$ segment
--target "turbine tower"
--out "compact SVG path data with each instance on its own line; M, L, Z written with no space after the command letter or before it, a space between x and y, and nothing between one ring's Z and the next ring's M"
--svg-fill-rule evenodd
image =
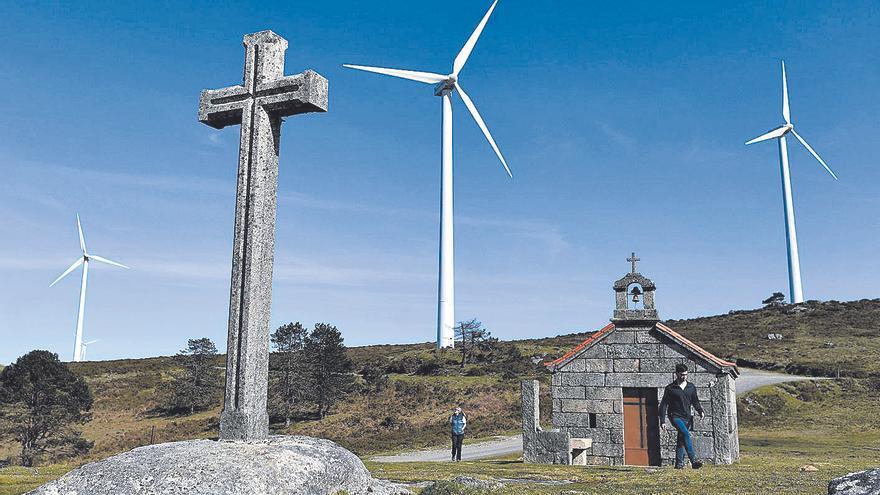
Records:
M81 283L80 296L77 320L74 351L72 361L77 362L82 361L84 353L84 345L82 340L83 334L83 324L87 283L89 264L90 261L96 261L128 269L129 267L96 255L90 254L87 251L83 232L80 221L79 215L77 213L77 225L79 236L80 246L82 254L69 268L50 284L50 288L82 264L83 267Z
M458 92L464 104L482 131L507 173L512 178L510 170L496 143L473 102L459 83L458 76L468 59L482 32L497 4L495 0L459 53L454 60L452 72L446 75L424 72L344 64L348 68L377 73L434 85L434 95L442 98L441 196L438 301L437 348L454 347L454 254L453 231L453 196L452 93Z
M804 302L799 257L792 194L786 135L790 133L812 154L832 177L837 181L837 177L822 158L817 153L795 130L791 121L785 65L783 60L782 65L782 80L783 98L782 113L785 124L747 142L747 145L767 140L774 139L778 140L785 221L789 275L790 301L795 304Z

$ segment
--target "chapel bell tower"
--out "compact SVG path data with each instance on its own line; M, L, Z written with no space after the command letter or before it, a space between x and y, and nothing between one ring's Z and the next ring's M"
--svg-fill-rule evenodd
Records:
M637 272L637 262L641 260L633 252L631 257L626 259L631 263L631 272L615 282L613 286L616 304L612 320L616 325L622 325L628 322L639 323L659 321L657 310L655 309L654 294L656 287L651 280Z

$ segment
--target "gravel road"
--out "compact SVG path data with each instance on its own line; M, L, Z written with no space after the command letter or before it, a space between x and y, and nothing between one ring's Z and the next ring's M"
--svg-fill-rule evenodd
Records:
M471 444L464 444L462 451L462 460L470 460L514 454L522 451L522 438L520 434L513 436L500 436L493 440ZM813 379L811 377L799 376L760 370L740 368L740 375L736 381L737 395L742 395L759 387L778 383ZM398 455L373 457L369 460L379 462L420 462L445 461L449 459L450 455L449 449L443 448L403 453Z

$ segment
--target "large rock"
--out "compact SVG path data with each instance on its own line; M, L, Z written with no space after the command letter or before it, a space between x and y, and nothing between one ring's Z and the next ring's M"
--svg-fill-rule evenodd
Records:
M343 492L353 495L393 495L410 493L407 489L389 482L374 479L357 456L329 440L300 436L271 436L267 442L234 442L199 440L169 443L143 447L93 463L87 464L29 493L36 495L161 495L330 495Z
M880 495L880 468L858 472L851 473L841 477L834 479L829 482L828 495Z

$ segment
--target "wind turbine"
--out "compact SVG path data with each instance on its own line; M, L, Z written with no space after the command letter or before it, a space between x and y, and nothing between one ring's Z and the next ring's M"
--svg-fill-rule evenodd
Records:
M454 60L452 72L446 75L426 72L343 64L348 68L377 73L434 85L434 95L442 98L441 196L439 267L437 340L437 348L454 347L454 263L453 216L452 93L457 91L466 107L478 125L508 174L512 178L510 170L496 143L473 102L461 86L458 80L459 73L465 65L483 30L497 4L495 0Z
M804 299L800 268L791 186L790 172L786 136L789 132L812 154L832 177L837 181L837 177L827 164L807 142L807 141L796 132L791 121L785 65L783 60L782 66L783 101L782 112L785 124L747 142L747 145L771 139L778 139L782 183L788 258L790 297L791 302L795 304L802 303Z
M79 236L80 246L82 254L72 265L50 284L50 287L54 286L59 281L81 265L83 266L78 314L77 321L73 361L78 362L82 360L84 352L84 345L82 341L83 331L83 323L87 283L89 264L92 260L128 269L127 266L87 252L84 236L80 221L79 215L77 213L77 224Z
M82 347L81 360L85 360L88 346L94 343L100 342L101 339L96 339L91 341L82 343Z

